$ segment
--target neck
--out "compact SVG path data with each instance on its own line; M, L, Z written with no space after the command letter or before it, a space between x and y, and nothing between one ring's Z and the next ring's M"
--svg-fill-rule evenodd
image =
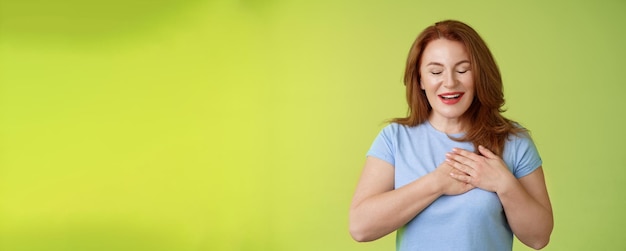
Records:
M446 118L438 118L434 117L431 113L431 116L429 116L429 123L437 130L447 134L454 134L461 133L465 131L464 129L465 129L462 122L461 122L459 118L452 118L454 119Z

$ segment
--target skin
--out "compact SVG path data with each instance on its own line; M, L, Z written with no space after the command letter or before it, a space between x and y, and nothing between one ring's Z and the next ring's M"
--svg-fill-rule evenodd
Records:
M421 77L420 86L425 92L432 110L429 116L429 122L438 130L450 134L462 132L463 130L459 117L464 114L470 106L474 97L474 83L469 57L464 46L460 42L443 39L439 39L431 42L426 46L421 59L420 73ZM439 96L448 93L463 93L463 95L457 103L453 105L445 104Z
M372 241L391 233L406 224L440 196L462 194L476 187L497 193L501 201L511 228L520 241L533 248L539 249L547 245L553 226L552 211L541 167L525 177L516 179L506 166L503 160L484 147L478 147L481 155L462 149L452 149L446 156L446 160L432 172L398 189L394 189L394 168L391 164L371 156L367 158L350 207L350 233L356 241ZM439 38L429 43L423 53L419 70L421 77L420 85L433 109L428 120L436 129L449 134L463 132L463 126L458 118L469 108L474 95L474 83L470 68L469 57L462 43ZM462 93L462 97L454 104L446 104L439 95L448 93Z

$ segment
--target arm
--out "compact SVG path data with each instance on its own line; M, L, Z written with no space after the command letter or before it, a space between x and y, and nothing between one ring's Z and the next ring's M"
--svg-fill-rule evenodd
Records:
M502 203L510 225L513 231L520 241L529 246L535 249L541 249L547 245L553 228L553 215L551 205L545 183L542 167L540 167L530 174L518 180L514 179L508 183L509 185L505 187L499 192L497 192Z
M382 237L396 230L407 223L435 200L444 194L458 194L463 193L473 188L470 184L456 181L447 175L455 170L445 162L434 171L394 191L394 166L384 161L371 156L367 159L353 198L349 213L350 227L350 232L353 238L358 241L371 241Z
M508 169L502 159L480 145L479 150L483 156L464 150L456 149L448 155L448 162L458 170L468 175L449 174L453 177L488 191L496 192L503 206L507 219L512 230L521 242L535 249L541 249L547 245L553 228L553 217L551 205L546 187L542 168L540 167L527 176L517 179L513 175Z

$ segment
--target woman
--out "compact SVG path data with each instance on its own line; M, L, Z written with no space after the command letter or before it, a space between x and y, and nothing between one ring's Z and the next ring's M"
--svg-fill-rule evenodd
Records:
M397 250L511 250L514 233L522 243L539 250L548 244L553 225L553 216L542 169L542 163L534 144L525 130L514 122L503 117L501 108L504 103L502 82L499 70L486 44L472 28L458 21L446 20L426 28L414 42L408 57L404 79L409 110L407 117L395 119L381 131L370 148L350 209L350 233L356 241L372 241L398 230L396 240Z

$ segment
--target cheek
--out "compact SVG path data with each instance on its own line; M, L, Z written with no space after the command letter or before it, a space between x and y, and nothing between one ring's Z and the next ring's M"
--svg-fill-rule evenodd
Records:
M474 87L474 83L473 78L470 74L469 76L464 76L464 77L460 79L463 84L466 88L470 88L473 89Z
M430 78L431 77L426 77L425 79L423 76L420 82L420 86L422 90L428 91L433 89L436 84L436 79Z

